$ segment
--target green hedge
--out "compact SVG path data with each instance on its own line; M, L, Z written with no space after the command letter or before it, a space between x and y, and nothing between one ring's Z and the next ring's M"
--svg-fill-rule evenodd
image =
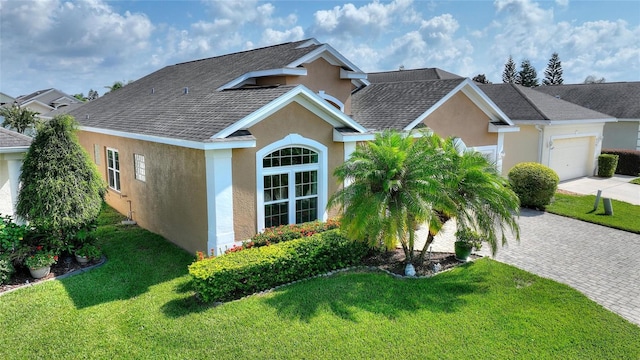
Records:
M614 149L602 149L601 152L603 154L607 154L618 155L619 157L618 163L615 172L617 174L633 176L640 176L640 150Z
M192 263L189 267L189 272L192 277L194 286L200 298L205 302L226 301L235 299L284 284L360 263L361 259L367 254L368 249L365 243L354 242L341 235L340 230L330 230L313 236L273 245L248 249L238 252L230 253L219 257L209 258Z
M600 177L611 177L614 175L618 162L619 156L611 154L601 154L598 158L598 168L597 175Z
M299 224L280 225L280 226L268 228L252 237L250 241L255 247L264 246L306 237L329 230L339 228L340 222L334 219L330 219L325 222L322 222L318 220L310 222Z
M520 200L521 206L530 208L543 209L550 203L559 182L559 178L555 171L548 167L538 163L532 162L524 162L516 165L509 171L508 178L513 191L517 194Z

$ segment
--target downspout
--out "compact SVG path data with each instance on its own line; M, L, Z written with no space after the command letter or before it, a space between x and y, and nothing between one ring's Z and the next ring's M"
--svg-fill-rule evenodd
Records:
M538 155L538 163L542 163L542 159L543 143L543 129L539 126L541 125L535 125L535 129L537 130L539 134Z

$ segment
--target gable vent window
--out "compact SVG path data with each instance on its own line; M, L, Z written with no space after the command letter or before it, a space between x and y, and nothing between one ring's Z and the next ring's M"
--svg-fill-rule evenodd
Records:
M117 149L107 148L107 172L108 184L110 188L114 190L120 192L121 190L120 175L119 158L119 154Z
M141 154L134 154L134 159L135 179L144 182L146 181L145 156Z

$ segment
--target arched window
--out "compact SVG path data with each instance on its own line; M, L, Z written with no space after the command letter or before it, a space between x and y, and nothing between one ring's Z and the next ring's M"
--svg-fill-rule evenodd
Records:
M305 139L307 144L291 144L290 137L297 136L300 142L303 138L294 134L282 141L273 144L258 152L257 156L258 166L257 172L258 176L258 230L283 224L302 223L324 218L323 214L326 203L326 183L324 179L326 171L326 148L320 144L309 146L312 140Z

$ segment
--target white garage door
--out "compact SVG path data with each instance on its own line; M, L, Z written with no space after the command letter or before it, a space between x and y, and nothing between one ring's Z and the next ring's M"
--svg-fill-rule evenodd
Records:
M553 147L550 151L550 163L549 167L556 171L561 181L591 175L591 170L590 161L592 150L591 144L594 137L577 137L579 138L558 139L553 141Z

